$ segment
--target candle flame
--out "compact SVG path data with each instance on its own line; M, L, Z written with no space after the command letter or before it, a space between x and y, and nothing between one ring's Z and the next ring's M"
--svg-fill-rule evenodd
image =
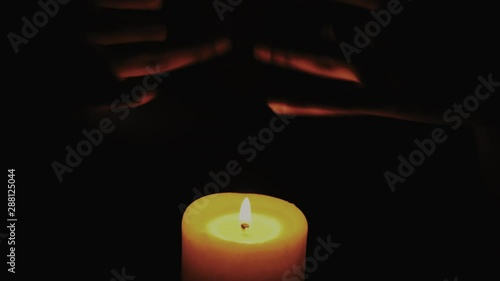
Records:
M245 197L241 205L240 210L240 214L239 218L242 228L245 229L249 227L251 222L251 207L250 202L248 197Z

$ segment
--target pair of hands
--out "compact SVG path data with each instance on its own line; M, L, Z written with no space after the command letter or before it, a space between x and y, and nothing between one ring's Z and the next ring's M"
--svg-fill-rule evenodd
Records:
M436 104L436 100L430 101L411 93L408 86L393 80L395 70L366 62L357 62L347 63L343 55L329 56L298 52L273 46L255 45L254 50L254 58L260 62L305 73L326 79L346 82L352 85L339 89L332 89L331 93L308 100L307 96L297 100L286 96L270 99L268 104L275 113L314 116L371 115L437 124L442 124L442 109L449 104ZM167 27L163 24L152 23L139 25L132 19L122 18L123 24L105 31L101 30L87 34L88 41L99 48L104 52L118 48L126 50L119 56L107 56L112 70L116 77L123 80L131 78L172 71L208 60L226 53L231 49L230 39L222 38L187 48L162 50L155 52L140 49L136 43L157 42L164 42L168 36ZM163 0L94 0L94 8L99 11L111 11L116 15L132 11L149 12L162 10ZM368 10L375 9L382 6L386 1L380 0L336 0L344 4ZM150 101L156 94L153 89L142 99ZM335 42L336 38L332 35L331 40ZM126 49L131 45L135 47Z
M383 48L377 50L377 46L388 46L383 42L363 49L379 59L371 60L354 60L349 64L342 55L320 55L271 46L258 45L254 46L254 56L257 61L274 66L296 71L336 82L329 88L318 95L305 94L298 99L287 95L271 98L268 102L269 107L277 114L290 114L302 116L327 116L364 115L379 116L435 124L443 124L443 112L457 102L462 102L461 91L472 95L475 86L461 90L457 82L452 89L446 89L446 83L439 82L441 88L437 88L428 70L435 68L439 80L441 74L457 79L453 74L439 73L440 69L436 67L436 60L429 64L425 62L412 65L418 58L409 63L408 68L417 68L416 74L422 76L412 80L424 85L412 84L403 70L406 59L396 67L386 61L387 56L393 55L392 51ZM227 53L231 48L231 41L224 38L187 48L163 50L155 52L138 49L136 43L153 42L164 42L168 36L168 30L164 24L133 25L141 21L127 20L123 23L117 22L119 27L88 34L88 41L105 53L109 50L125 49L121 56L106 56L114 74L119 79L126 80L157 73L168 72L202 62ZM498 142L499 136L497 127L483 124L490 122L489 114L483 115L476 112L463 122L475 128L481 161L485 175L485 182L498 192L498 178L495 173L499 169L498 156ZM159 11L162 7L162 0L94 0L94 9L112 11L116 14L129 11L139 11L144 12ZM335 0L340 3L369 11L385 7L385 0ZM138 105L142 104L154 98L155 94L153 89L145 95ZM335 32L331 32L329 37L333 44L340 44L341 39L335 37ZM410 52L416 52L418 57L419 48L411 47ZM443 62L447 70L453 69L448 62ZM392 62L397 61L398 57L392 58ZM316 90L312 84L310 89ZM352 29L352 26L342 28Z

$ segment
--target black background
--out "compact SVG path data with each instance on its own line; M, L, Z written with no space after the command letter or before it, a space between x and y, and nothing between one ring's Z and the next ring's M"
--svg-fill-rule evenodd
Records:
M243 173L235 177L224 191L253 192L271 195L293 202L303 211L309 222L308 257L317 244L316 238L330 236L341 246L310 275L310 280L452 280L477 280L498 275L498 203L480 183L472 130L465 128L455 131L445 128L450 138L392 194L383 176L386 170L395 171L399 154L406 156L415 148L414 139L427 138L436 126L374 117L311 118L297 117L249 164L237 150L238 145L267 126L274 115L266 105L266 98L273 94L307 94L331 88L334 82L261 64L253 60L251 47L254 42L276 43L325 52L330 47L310 31L328 22L348 22L350 27L363 20L353 16L357 12L325 1L245 1L220 22L210 2L167 1L163 15L169 27L169 46L184 45L224 35L233 39L233 52L208 62L172 72L161 86L159 96L152 102L136 109L123 121L115 120L116 129L70 174L65 174L63 183L59 183L51 168L52 161L64 162L66 144L74 147L83 137L80 130L98 128L98 119L88 118L75 109L78 105L108 104L128 88L113 79L98 54L79 38L90 21L80 3L69 2L16 56L5 38L7 60L3 95L7 97L4 151L8 154L7 168L16 168L17 212L16 247L16 279L5 280L27 280L28 275L51 280L112 280L111 270L124 268L138 280L180 280L180 224L182 216L177 205L193 202L192 187L201 189L211 180L207 173L223 170L229 159L241 162ZM440 7L415 1L384 30L402 47L396 58L409 65L425 58L428 67L415 66L415 81L441 81L426 93L431 98L444 90L459 89L472 94L478 75L491 73L496 62L492 57L493 26L486 11L460 5ZM19 33L22 16L31 16L39 8L34 1L4 10L8 31ZM2 240L2 257L8 246ZM484 21L472 20L474 14Z

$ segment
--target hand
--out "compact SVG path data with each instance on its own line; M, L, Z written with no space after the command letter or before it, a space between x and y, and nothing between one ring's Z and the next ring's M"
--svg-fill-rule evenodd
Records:
M164 23L160 20L159 13L162 8L163 0L93 0L94 8L96 14L94 20L99 24L86 34L86 38L107 60L111 70L116 77L121 80L171 71L202 62L225 53L231 49L230 41L226 39L220 39L186 48L178 49L168 48L165 44L168 32ZM141 99L150 101L156 95L156 91L152 90ZM157 47L152 52L151 46ZM141 104L140 100L135 103Z
M499 127L495 112L498 107L498 98L494 93L500 85L500 77L483 65L491 63L490 52L483 45L471 46L460 43L454 43L441 31L446 29L438 24L447 20L430 23L430 29L423 30L423 25L417 24L411 32L400 27L399 35L407 38L376 38L378 42L363 49L357 60L348 63L339 48L326 55L269 45L254 45L254 56L256 60L268 64L322 78L331 83L331 88L308 86L307 94L271 96L268 101L268 105L275 113L308 116L330 116L363 115L379 116L433 124L449 125L456 130L463 124L473 128L484 182L496 195L500 195L498 171L500 170ZM344 38L335 38L335 32L329 32L330 38L338 47ZM484 26L476 26L472 33L482 30ZM350 0L343 0L337 2L354 3ZM340 28L348 29L354 26Z
M459 102L464 98L454 89L450 89L446 83L443 78L444 62L434 59L428 50L420 49L420 45L414 46L410 50L401 48L400 37L391 38L386 30L382 30L382 36L371 38L372 43L352 56L356 59L348 61L340 46L343 41L352 44L354 34L346 35L355 26L363 28L368 21L364 20L356 25L350 23L345 26L334 26L329 38L333 42L330 53L322 54L305 51L299 51L289 46L283 47L272 45L255 45L254 56L258 61L276 66L301 72L329 80L335 80L329 92L321 94L310 93L298 97L291 95L270 97L269 104L276 113L285 112L313 116L364 115L373 115L421 122L443 124L443 112L455 102ZM359 3L377 3L382 10L384 1L346 1L339 1L347 4L351 3L359 7L373 7L378 5L363 5ZM448 69L454 68L446 65L447 76L452 76ZM360 12L365 18L368 13L366 9ZM411 40L415 41L426 42L424 38ZM467 121L476 121L477 115ZM400 26L389 26L393 30ZM319 30L315 30L313 34L320 34ZM420 53L412 54L416 48ZM433 42L436 46L442 42ZM318 92L323 89L319 89L310 92ZM449 91L441 91L442 87ZM336 33L337 29L344 31ZM400 44L396 48L394 43ZM397 17L393 15L393 21Z

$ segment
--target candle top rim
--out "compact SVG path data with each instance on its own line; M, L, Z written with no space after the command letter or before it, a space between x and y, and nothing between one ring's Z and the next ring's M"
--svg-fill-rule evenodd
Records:
M300 209L294 204L282 199L268 195L256 193L221 192L201 197L191 203L186 209L183 215L182 222L182 231L204 232L206 228L207 223L220 216L232 213L237 213L240 209L242 201L245 197L249 198L252 205L252 213L257 214L262 214L273 217L280 222L282 229L280 236L293 236L297 233L302 233L304 227L307 231L308 226L306 217Z

